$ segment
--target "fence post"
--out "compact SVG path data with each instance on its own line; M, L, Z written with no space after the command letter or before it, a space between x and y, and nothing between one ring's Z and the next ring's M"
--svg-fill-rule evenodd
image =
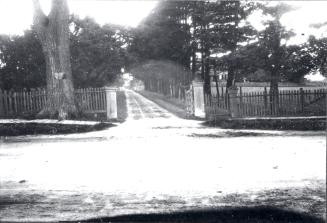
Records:
M7 97L8 95L8 114L13 115L14 112L13 107L13 89L10 89L8 92Z
M298 89L300 90L300 100L301 112L303 115L304 111L304 93L303 88Z
M232 118L241 116L240 115L240 114L238 106L238 95L237 97L238 88L235 86L231 86L233 87L228 88L228 95L227 95L229 99L229 103L230 113Z
M4 90L2 96L3 94L3 103L4 107L3 105L5 116L8 116L9 115L9 111L8 98L8 94L6 90Z
M264 96L264 115L268 115L269 114L268 109L268 96L267 89L268 88L264 87L264 94L263 92Z
M17 96L17 92L13 92L12 94L13 100L13 112L16 116L18 114L19 110L18 109Z
M117 102L116 93L117 89L112 87L104 87L104 88L106 95L106 102L107 120L117 119L118 115L117 114Z
M3 117L5 115L4 110L4 105L3 101L4 101L3 97L4 97L1 88L0 91L0 117Z

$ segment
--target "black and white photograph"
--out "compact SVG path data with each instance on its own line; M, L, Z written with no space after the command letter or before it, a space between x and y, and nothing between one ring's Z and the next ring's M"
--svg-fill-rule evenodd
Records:
M0 222L45 222L176 223L326 223L326 210L327 34L327 1L181 0L0 0Z

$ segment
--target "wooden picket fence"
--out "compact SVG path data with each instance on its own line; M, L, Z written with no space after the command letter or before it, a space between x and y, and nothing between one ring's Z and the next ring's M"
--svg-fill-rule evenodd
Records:
M240 90L238 93L237 98L238 113L240 117L262 117L273 116L277 117L296 116L326 116L326 99L327 89L305 90L301 89L297 90L287 90L279 91L277 108L273 108L272 98L265 88L263 92L254 92L244 93ZM230 96L227 94L221 94L215 97L205 95L205 108L207 116L218 116L225 112L230 112Z
M88 88L84 89L79 89L75 90L75 101L80 110L86 113L102 113L106 112L106 105L107 107L106 98L106 94L104 89L102 88Z
M36 89L17 91L2 91L0 88L0 118L14 118L37 114L40 111L46 106L47 99L49 95L45 89ZM104 88L87 88L85 89L76 89L74 93L75 95L75 100L76 104L81 111L85 113L106 113L106 94Z

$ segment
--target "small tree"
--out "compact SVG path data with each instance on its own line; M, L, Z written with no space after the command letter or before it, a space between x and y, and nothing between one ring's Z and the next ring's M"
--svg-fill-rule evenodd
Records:
M39 0L33 0L34 10L34 25L37 32L38 38L41 43L44 56L45 56L46 68L46 77L48 97L47 105L39 114L39 116L63 119L77 115L77 110L74 101L74 90L73 85L70 59L69 38L69 12L67 2L66 0L52 0L52 8L48 16L45 15L41 8Z

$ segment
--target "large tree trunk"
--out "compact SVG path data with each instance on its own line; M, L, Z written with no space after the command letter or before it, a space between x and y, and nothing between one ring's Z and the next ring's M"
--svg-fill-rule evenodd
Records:
M52 0L52 8L50 13L47 17L41 9L40 4L38 0L33 0L34 6L34 25L41 43L46 63L46 76L48 97L47 106L38 114L41 116L62 119L73 117L78 113L74 102L74 92L70 59L69 38L69 15L68 6L66 0Z

